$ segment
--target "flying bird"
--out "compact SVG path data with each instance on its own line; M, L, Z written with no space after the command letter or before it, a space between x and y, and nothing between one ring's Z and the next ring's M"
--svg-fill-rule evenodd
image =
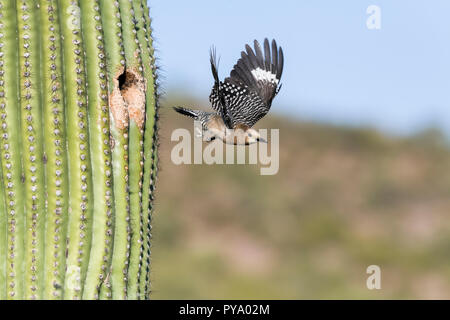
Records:
M259 141L266 142L260 135L258 131L251 127L269 112L273 100L281 88L280 80L283 70L284 59L282 47L278 48L275 40L270 44L266 37L263 50L257 40L254 41L254 50L247 44L241 53L241 57L234 66L229 76L222 83L219 79L215 48L211 48L210 55L211 70L214 78L214 85L209 98L214 112L207 112L199 110L193 110L182 107L174 107L175 111L200 122L202 126L202 136L205 141L211 141L217 138L228 144L251 144Z

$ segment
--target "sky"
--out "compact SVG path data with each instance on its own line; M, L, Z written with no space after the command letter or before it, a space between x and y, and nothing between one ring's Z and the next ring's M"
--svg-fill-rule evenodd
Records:
M213 82L209 64L209 50L212 45L216 46L220 61L219 71L221 79L226 77L239 57L246 43L252 43L254 39L275 38L285 53L285 65L282 80L283 86L270 111L302 119L356 126L370 126L396 134L410 134L430 126L439 126L450 136L450 0L339 0L244 0L193 0L189 1L159 0L149 0L153 25L155 42L163 79L163 87L169 94L180 90L206 102ZM369 29L365 23L370 16L366 11L371 4L380 7L380 29Z

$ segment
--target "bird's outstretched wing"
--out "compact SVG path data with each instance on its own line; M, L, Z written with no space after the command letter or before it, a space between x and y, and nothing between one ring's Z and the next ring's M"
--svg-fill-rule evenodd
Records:
M210 100L214 109L219 112L224 108L233 129L237 124L242 124L251 127L266 114L270 109L272 101L280 89L280 80L283 70L284 58L282 48L278 48L275 40L272 41L272 46L269 45L269 41L265 38L264 45L264 54L258 41L254 41L255 52L249 45L246 45L246 52L241 52L241 57L236 64L230 74L224 81L214 88L210 96ZM224 103L220 102L224 99Z

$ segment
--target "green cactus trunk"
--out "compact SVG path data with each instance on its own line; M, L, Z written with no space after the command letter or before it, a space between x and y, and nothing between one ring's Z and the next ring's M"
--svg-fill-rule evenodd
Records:
M157 171L157 99L155 62L148 6L145 0L0 0L0 255L0 299L148 299L150 291L149 273L152 205Z

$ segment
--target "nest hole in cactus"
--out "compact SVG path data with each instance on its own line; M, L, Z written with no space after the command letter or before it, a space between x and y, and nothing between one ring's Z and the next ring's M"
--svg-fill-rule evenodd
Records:
M138 127L142 129L144 124L145 118L146 91L147 87L145 78L133 69L123 69L114 80L115 86L110 98L110 107L117 127L122 129L128 125L128 120L134 120Z

